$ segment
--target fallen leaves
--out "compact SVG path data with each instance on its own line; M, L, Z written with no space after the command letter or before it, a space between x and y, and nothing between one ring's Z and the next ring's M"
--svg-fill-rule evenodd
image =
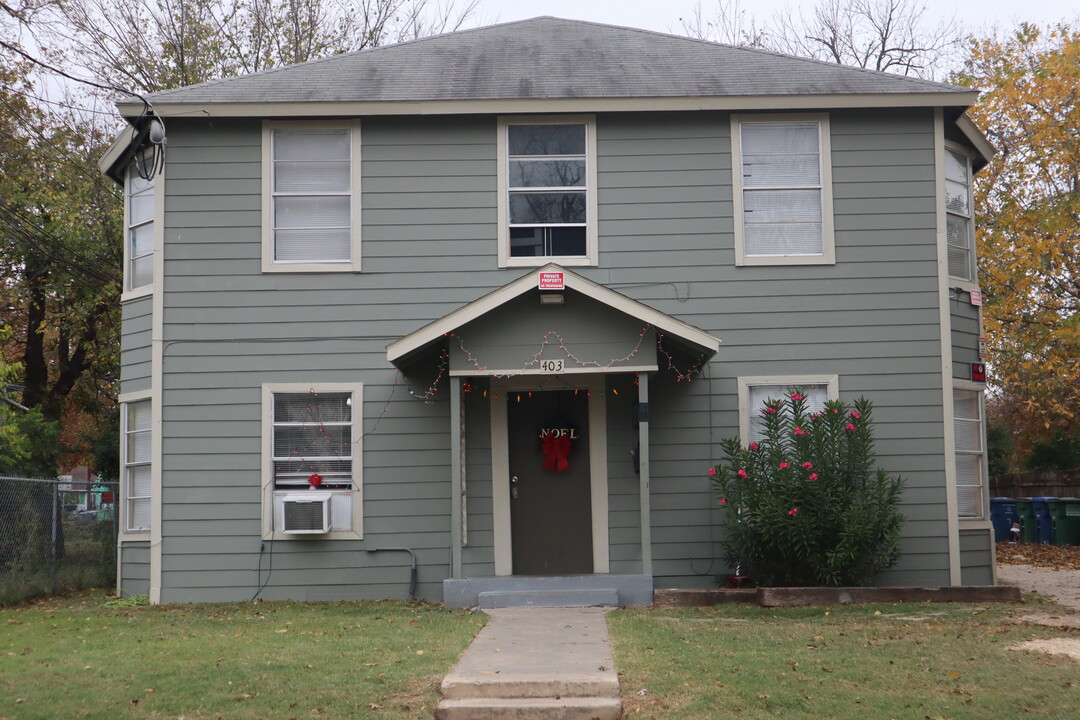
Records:
M1063 570L1080 570L1080 546L1067 545L1063 546L1044 544L1015 544L1005 542L997 544L996 549L997 562L1002 565L1026 565Z

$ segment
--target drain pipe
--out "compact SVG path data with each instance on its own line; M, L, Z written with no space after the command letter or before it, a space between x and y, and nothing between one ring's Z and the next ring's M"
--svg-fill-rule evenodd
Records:
M417 573L418 575L416 555L413 550L405 547L376 547L365 552L380 552L389 551L408 552L411 558L411 563L409 587L409 594L412 599L416 599Z

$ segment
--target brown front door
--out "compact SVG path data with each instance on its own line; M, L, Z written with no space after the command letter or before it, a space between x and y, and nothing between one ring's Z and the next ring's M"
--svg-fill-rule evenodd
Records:
M588 393L583 390L509 392L507 399L507 411L509 446L511 526L513 574L518 575L556 575L592 573L593 567L588 431Z

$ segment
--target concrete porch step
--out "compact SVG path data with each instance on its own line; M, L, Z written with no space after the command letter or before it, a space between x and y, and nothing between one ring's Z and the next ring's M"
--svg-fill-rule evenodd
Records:
M503 673L479 676L468 674L450 673L443 679L440 690L441 694L445 699L487 699L494 698L513 699L561 697L566 698L619 698L619 684L616 674L598 669L594 672L567 674L507 674Z
M542 590L535 589L521 590L497 590L480 592L478 596L479 608L523 607L619 607L619 591L614 588L596 588L594 589L564 589Z
M438 720L618 720L621 716L621 701L617 698L593 698L573 697L569 698L527 698L505 699L493 698L445 699L440 702L435 715Z

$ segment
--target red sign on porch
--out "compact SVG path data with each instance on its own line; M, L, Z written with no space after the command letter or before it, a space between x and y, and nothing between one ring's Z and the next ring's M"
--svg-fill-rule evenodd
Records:
M977 382L986 382L986 372L984 363L971 363L971 380Z
M556 290L560 291L565 289L564 273L560 272L540 272L538 280L538 290Z

